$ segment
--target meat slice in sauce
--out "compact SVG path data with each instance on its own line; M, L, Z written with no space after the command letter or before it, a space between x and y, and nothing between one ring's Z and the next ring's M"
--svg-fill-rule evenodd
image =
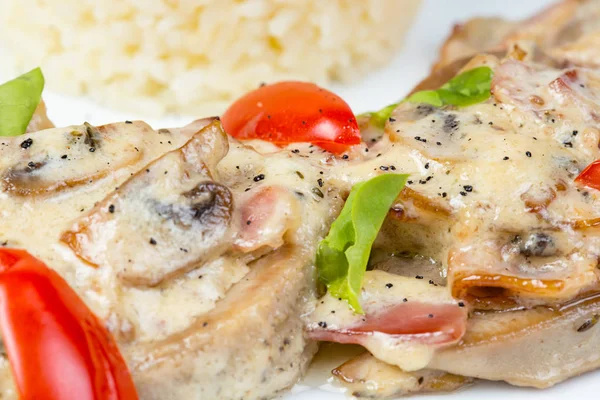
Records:
M123 351L130 367L141 398L148 399L186 399L192 392L197 398L216 399L238 399L241 393L248 393L248 398L259 399L271 396L275 388L281 389L299 379L302 369L316 350L316 343L307 341L302 332L303 326L301 315L311 298L305 295L310 292L312 255L296 247L285 246L253 263L248 275L228 291L227 296L216 304L215 308L193 321L187 329L160 340L148 341L125 347ZM180 382L183 375L186 381Z
M600 367L600 356L597 351L600 341L600 327L596 325L600 311L600 305L597 298L592 297L555 309L540 307L528 310L505 312L477 312L468 321L467 332L460 343L437 352L428 367L456 374L491 380L504 380L513 385L546 388L569 378Z
M331 342L359 344L365 347L378 358L408 371L413 371L426 367L436 349L459 341L465 331L467 316L467 306L454 300L445 288L436 286L422 279L408 278L390 274L382 271L371 271L366 273L363 284L361 304L366 315L353 314L346 303L330 296L325 296L310 317L307 330L312 339Z
M189 142L179 149L166 154L144 168L94 207L91 212L74 223L73 227L62 235L62 239L80 258L93 265L115 269L124 283L132 285L156 285L169 277L184 273L195 266L218 256L228 249L232 239L229 227L233 211L233 200L229 189L214 180L211 171L228 150L227 138L217 120L197 133Z
M473 378L456 375L444 372L427 369L411 372L405 372L395 366L383 362L366 352L333 369L332 373L342 385L350 390L351 395L360 398L386 399L420 393L439 392L449 392L457 390L473 383Z

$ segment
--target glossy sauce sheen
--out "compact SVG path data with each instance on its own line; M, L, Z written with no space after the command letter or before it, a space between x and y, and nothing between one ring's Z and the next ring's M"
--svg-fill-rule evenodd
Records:
M224 136L219 127L206 132L204 142L195 147L185 143L215 120L203 120L182 128L156 131L140 122L91 127L78 126L42 131L0 140L0 206L3 222L0 232L1 245L26 248L62 275L98 317L106 322L130 368L141 398L233 398L244 392L248 398L261 398L296 382L316 347L305 340L300 316L313 297L310 287L314 250L343 202L338 188L324 183L320 161L328 156L320 150L309 159L289 149L267 156ZM166 215L163 224L177 223L185 228L189 196L177 201L180 192L192 193L194 201L211 200L198 192L191 192L192 174L177 175L187 164L200 167L201 181L221 184L232 195L232 214L216 244L220 252L189 266L186 258L196 249L182 244L187 236L166 238L144 229L157 221L152 209ZM156 266L135 248L142 245L152 250L167 246L172 255L168 261L177 268L164 271L165 263ZM15 398L6 358L1 363L2 394L6 398ZM132 184L154 174L142 190L129 190ZM184 145L182 159L164 155ZM183 385L176 383L192 368L196 374ZM215 156L214 146L225 146L222 161ZM86 235L79 225L98 230L101 235ZM136 275L129 265L148 269L149 274ZM109 253L101 249L115 249L115 236L124 251ZM131 229L133 221L144 222L140 228ZM206 217L201 207L198 216Z

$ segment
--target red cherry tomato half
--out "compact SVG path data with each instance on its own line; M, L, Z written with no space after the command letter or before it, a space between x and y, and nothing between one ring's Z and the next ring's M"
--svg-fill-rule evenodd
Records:
M21 399L67 400L137 400L138 396L131 375L114 339L102 321L98 319L61 276L25 251L2 247L0 251L0 328L19 394Z
M600 160L596 160L584 169L575 180L577 182L585 186L598 190L600 190Z
M239 140L259 139L271 142L281 146L297 142L309 142L319 146L333 153L341 153L349 147L360 143L360 132L355 116L346 102L335 94L311 83L291 81L263 86L245 95L232 104L222 117L222 123L226 132Z

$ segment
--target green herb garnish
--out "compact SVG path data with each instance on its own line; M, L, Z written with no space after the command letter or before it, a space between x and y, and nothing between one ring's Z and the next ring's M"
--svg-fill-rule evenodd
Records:
M454 77L440 88L436 90L427 90L414 93L404 100L413 103L426 103L438 107L446 105L451 105L463 107L479 103L488 99L491 94L491 82L493 73L490 67L482 66L464 72ZM375 127L383 128L386 122L390 117L393 111L399 103L394 103L376 112L368 113L370 116L370 121Z
M330 294L346 300L355 312L363 313L359 300L359 295L370 254L371 247L381 227L390 208L405 185L408 175L392 174L385 174L355 185L352 190L339 216L332 225L329 233L325 239L320 242L316 261L320 281L326 285Z
M1 85L0 86L0 136L17 136L25 133L28 125L37 107L41 100L41 96L44 86L44 77L39 67L31 71Z

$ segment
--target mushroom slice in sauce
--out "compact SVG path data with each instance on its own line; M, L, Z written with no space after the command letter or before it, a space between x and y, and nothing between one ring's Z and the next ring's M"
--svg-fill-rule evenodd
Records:
M315 340L362 345L378 358L408 371L414 371L426 367L436 349L458 342L465 332L468 311L464 304L454 300L445 288L432 285L422 279L409 278L398 276L381 271L368 271L364 278L361 303L366 315L354 314L347 303L329 295L325 296L310 317L307 329L309 337Z
M116 170L134 164L143 157L145 137L156 134L146 123L137 122L132 124L118 123L95 127L89 124L58 129L63 133L44 131L34 132L10 139L5 146L0 147L1 162L0 168L2 190L14 196L28 196L57 193L70 188L91 184L96 180L102 178Z
M82 259L93 265L115 269L121 280L132 285L156 285L170 277L184 273L201 263L218 256L228 248L231 242L231 233L229 227L233 209L232 196L228 188L212 180L209 168L226 154L228 148L226 136L219 122L215 121L196 134L189 142L179 149L168 153L141 170L101 202L87 215L76 221L72 228L62 235L62 240Z
M236 236L234 243L235 248L244 252L250 252L265 247L276 249L284 244L284 234L293 226L298 223L297 218L297 202L295 197L288 189L278 186L269 186L260 189L246 198L241 200L240 223L240 229Z
M600 326L596 323L600 314L600 300L597 296L575 302L562 308L553 309L544 307L538 307L530 310L494 312L476 312L469 320L466 333L460 343L437 352L428 367L456 374L491 380L504 380L513 385L545 388L569 378L600 367L600 355L597 350L600 345Z
M535 231L528 234L503 234L492 237L484 234L478 234L457 243L449 250L448 263L448 280L454 297L476 301L475 306L480 309L511 308L518 304L528 306L539 304L555 304L567 301L582 292L593 289L598 284L597 259L592 254L588 255L569 245L568 233L557 231Z
M473 378L426 369L413 372L406 372L395 366L383 362L366 352L333 369L332 373L342 384L350 390L351 395L359 398L382 399L393 398L417 393L440 392L450 392L456 390L472 383Z

